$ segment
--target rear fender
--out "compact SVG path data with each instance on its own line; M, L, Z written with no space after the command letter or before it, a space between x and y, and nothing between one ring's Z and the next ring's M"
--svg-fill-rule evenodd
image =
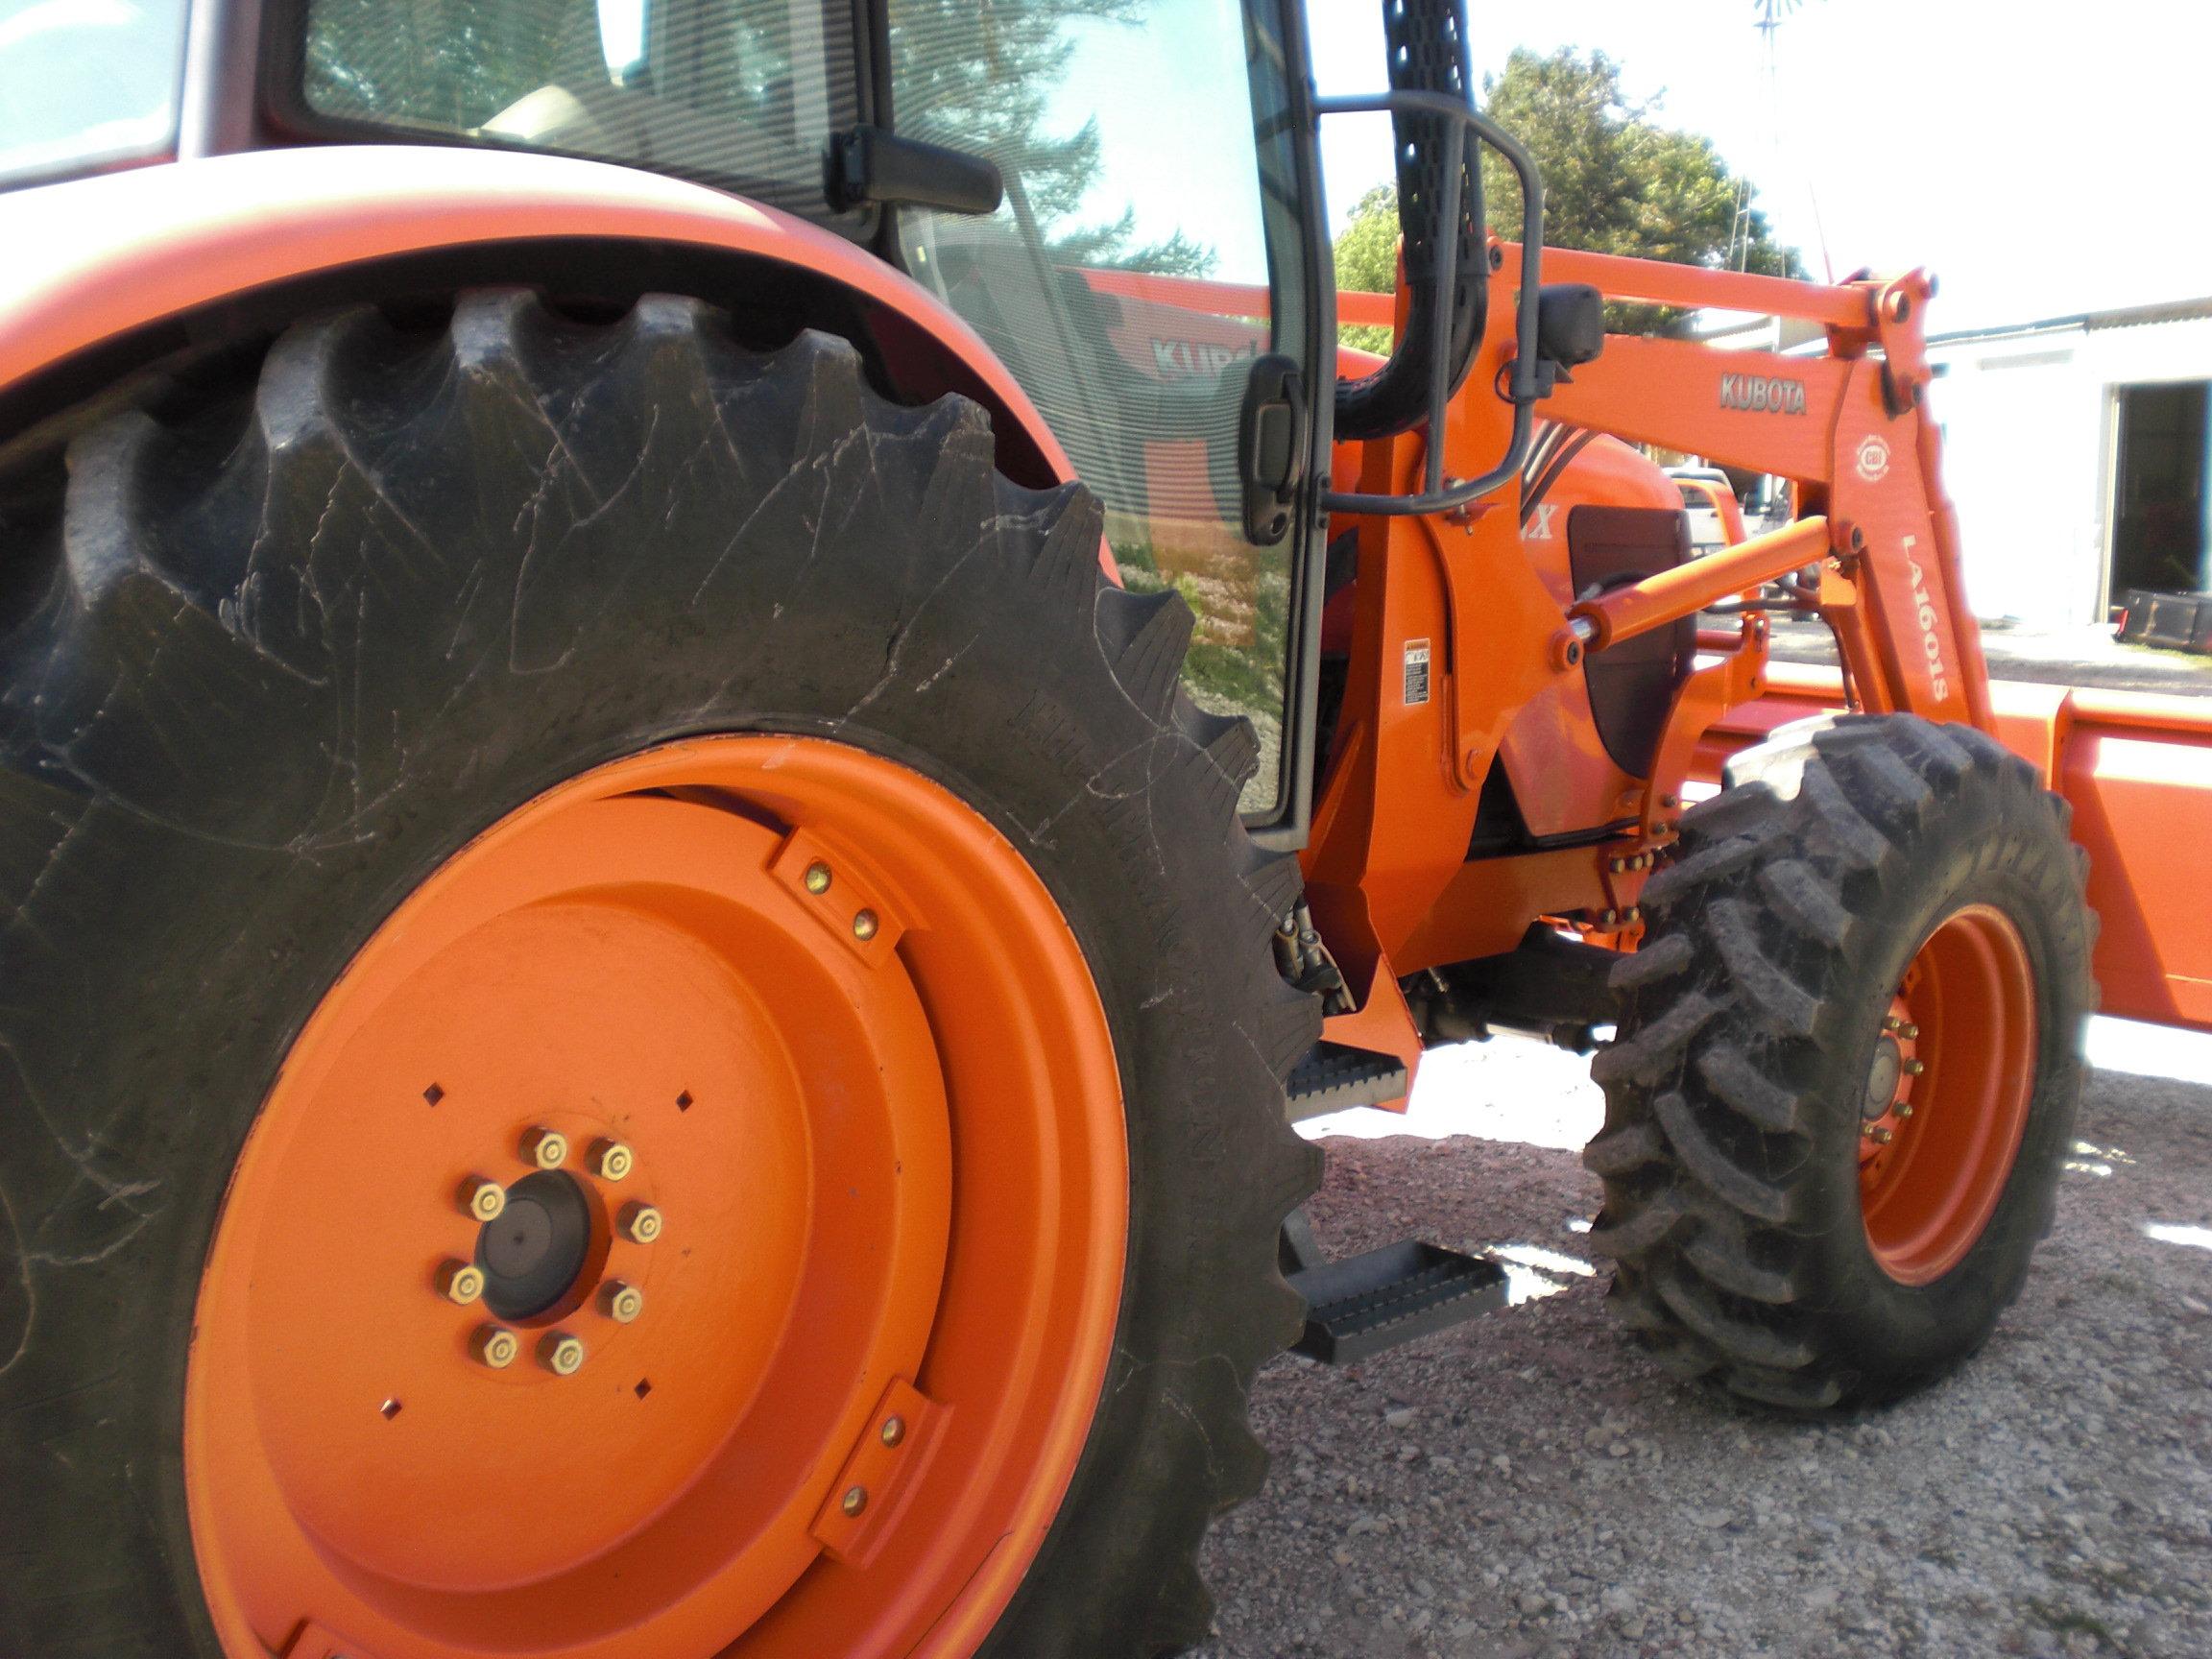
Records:
M519 282L596 295L665 285L747 315L763 308L780 321L857 334L900 395L920 400L958 391L992 412L1001 471L1034 488L1074 478L1073 467L1032 403L979 337L936 297L878 258L805 222L736 197L634 169L547 156L411 145L332 147L245 153L71 181L0 197L0 245L14 252L0 267L0 455L126 378L175 358L278 328L294 318L333 304L490 282Z

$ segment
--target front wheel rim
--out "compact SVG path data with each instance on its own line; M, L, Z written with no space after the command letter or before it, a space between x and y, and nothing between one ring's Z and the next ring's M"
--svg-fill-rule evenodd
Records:
M2018 926L1996 906L1975 902L1946 916L1916 950L1883 1017L1862 1124L1860 1192L1867 1244L1887 1276L1910 1286L1929 1284L1956 1268L1984 1234L2009 1182L2033 1099L2039 1030L2032 962Z
M973 808L906 766L824 740L742 735L680 742L595 769L520 808L445 863L380 927L306 1022L241 1156L203 1276L185 1401L186 1485L205 1601L232 1659L332 1646L392 1659L561 1652L581 1659L971 1652L1007 1605L1061 1503L1088 1433L1112 1344L1126 1236L1127 1150L1111 1036L1080 947L1035 872Z

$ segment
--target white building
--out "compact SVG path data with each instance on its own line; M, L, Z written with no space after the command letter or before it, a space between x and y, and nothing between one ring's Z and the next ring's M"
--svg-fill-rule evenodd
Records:
M1969 602L1984 620L2010 618L2034 629L2100 623L2129 589L2186 591L2212 589L2212 421L2207 421L2207 387L2212 384L2212 298L1935 335L1928 351L1938 377L1928 403L1945 435L1945 482L1959 509ZM1774 320L1701 313L1690 332L1719 347L1807 349L1812 328L1778 328Z
M2049 628L2100 621L2128 589L2194 590L2212 588L2212 491L2208 491L2207 384L2212 381L2212 299L2093 313L2013 326L1936 335L1928 348L1939 378L1929 394L1930 405L1945 434L1945 480L1959 508L1968 594L1977 614Z

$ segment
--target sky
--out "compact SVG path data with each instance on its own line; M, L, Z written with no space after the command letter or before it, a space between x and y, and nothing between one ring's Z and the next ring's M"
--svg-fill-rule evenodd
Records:
M1811 274L1926 267L1943 279L1933 329L1983 326L2113 306L2212 295L2212 9L2195 0L2105 0L2092 8L1988 4L1988 0L1805 0L1780 26L1771 93L1752 0L1577 0L1572 5L1516 6L1468 0L1477 76L1502 68L1514 46L1601 48L1619 63L1631 97L1663 99L1658 119L1709 136L1732 168L1752 178L1779 238L1799 246ZM1308 0L1317 84L1324 94L1376 90L1384 84L1379 0ZM1324 123L1325 174L1333 224L1368 185L1389 177L1385 127L1340 116Z

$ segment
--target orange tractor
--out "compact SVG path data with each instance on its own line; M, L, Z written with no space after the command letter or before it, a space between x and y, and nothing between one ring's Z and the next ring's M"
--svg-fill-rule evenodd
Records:
M815 1659L844 1655L1147 1655L1203 1637L1202 1530L1263 1478L1245 1392L1283 1345L1341 1360L1496 1305L1496 1267L1422 1243L1325 1262L1297 1214L1321 1166L1292 1120L1342 1104L1403 1102L1425 1046L1518 1028L1595 1051L1609 1120L1589 1152L1625 1321L1684 1378L1808 1412L1892 1401L1971 1354L2018 1288L2071 1140L2093 965L2112 1011L2212 1029L2212 958L2189 872L2212 827L2212 726L2189 707L1987 684L1940 483L1919 276L1817 287L1544 250L1541 184L1524 151L1473 109L1456 5L1390 0L1387 93L1319 101L1290 0L261 0L98 8L52 0L0 34L0 1652L48 1659ZM1406 243L1397 296L1334 292L1315 126L1361 108L1396 121ZM1678 495L1633 441L1791 479L1792 524L1692 561ZM1823 325L1826 353L1788 359L1603 333L1605 300L1767 310ZM1783 604L1833 627L1840 674L1769 667L1767 630ZM1520 173L1519 242L1485 232L1478 143ZM1398 327L1388 361L1337 359L1334 328L1359 305Z

